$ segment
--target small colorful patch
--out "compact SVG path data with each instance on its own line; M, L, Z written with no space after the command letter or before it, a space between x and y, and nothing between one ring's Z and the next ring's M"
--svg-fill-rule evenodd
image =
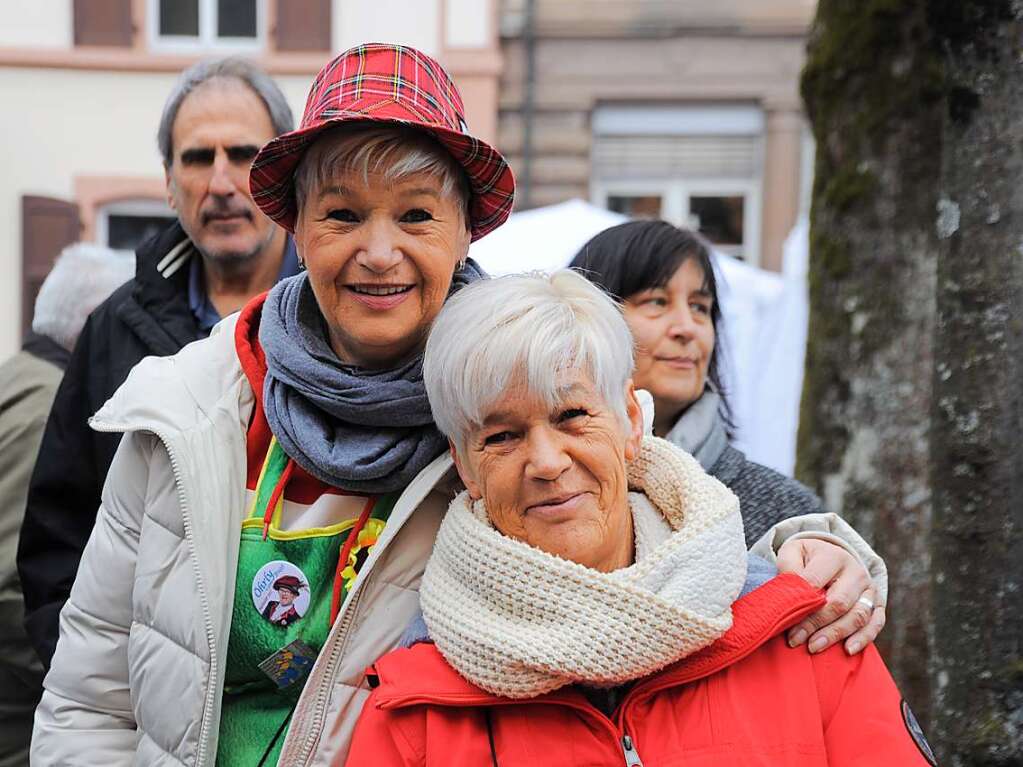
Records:
M304 678L316 660L316 652L303 642L296 639L261 662L258 667L280 688L285 688Z
M923 732L922 728L912 712L907 702L903 699L900 705L903 720L908 732L924 758L933 767L937 767L937 760Z

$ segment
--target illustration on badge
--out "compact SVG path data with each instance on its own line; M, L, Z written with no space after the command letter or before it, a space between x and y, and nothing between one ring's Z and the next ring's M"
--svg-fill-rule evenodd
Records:
M281 626L288 626L301 619L308 609L310 599L308 581L302 571L290 562L279 560L264 565L256 574L253 580L252 595L255 608L270 623Z

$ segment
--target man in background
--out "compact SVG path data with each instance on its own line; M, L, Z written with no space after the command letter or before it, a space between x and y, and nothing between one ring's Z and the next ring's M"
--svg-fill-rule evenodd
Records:
M35 304L32 330L19 352L0 366L0 649L0 767L20 767L28 764L34 711L42 692L43 669L23 629L24 605L15 563L18 535L25 509L29 481L50 408L75 343L90 312L133 275L134 265L129 257L95 245L78 244L65 248L41 287Z
M48 420L32 479L18 554L18 566L25 594L25 628L47 668L57 643L59 613L70 592L82 552L94 525L102 487L121 436L90 431L87 421L117 389L137 362L147 355L170 356L192 341L206 337L218 319L240 309L249 299L299 270L291 239L257 209L248 188L249 167L259 148L272 138L293 128L293 115L282 93L267 75L243 59L203 61L183 72L164 107L156 138L163 160L168 200L179 219L169 229L138 248L136 276L101 305L89 319L71 359Z

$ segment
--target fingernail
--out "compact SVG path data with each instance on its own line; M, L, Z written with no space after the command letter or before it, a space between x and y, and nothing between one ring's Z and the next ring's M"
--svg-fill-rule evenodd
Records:
M794 648L806 641L808 634L806 630L800 629L790 636L789 641L789 646Z
M846 646L847 653L850 655L854 655L860 652L864 648L861 642L857 640L848 643Z
M827 645L827 639L824 637L817 637L811 642L809 646L809 650L812 654L820 651L824 649Z

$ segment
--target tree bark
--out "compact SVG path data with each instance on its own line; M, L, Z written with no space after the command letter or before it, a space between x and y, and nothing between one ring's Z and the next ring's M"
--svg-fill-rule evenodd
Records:
M820 493L829 509L842 515L869 539L888 564L890 580L889 622L878 643L902 691L926 729L931 695L927 673L931 619L928 581L931 508L928 423L931 406L932 346L935 305L936 235L934 224L942 140L943 79L926 12L927 0L821 0L810 35L802 88L817 144L816 173L811 216L810 325L797 457L797 476Z
M947 765L1023 765L1023 408L1023 71L1023 5L1005 0L958 0L933 4L930 21L946 52L949 87L938 217L939 249L932 446L934 502L932 578L935 630L933 655L935 711L932 740Z

